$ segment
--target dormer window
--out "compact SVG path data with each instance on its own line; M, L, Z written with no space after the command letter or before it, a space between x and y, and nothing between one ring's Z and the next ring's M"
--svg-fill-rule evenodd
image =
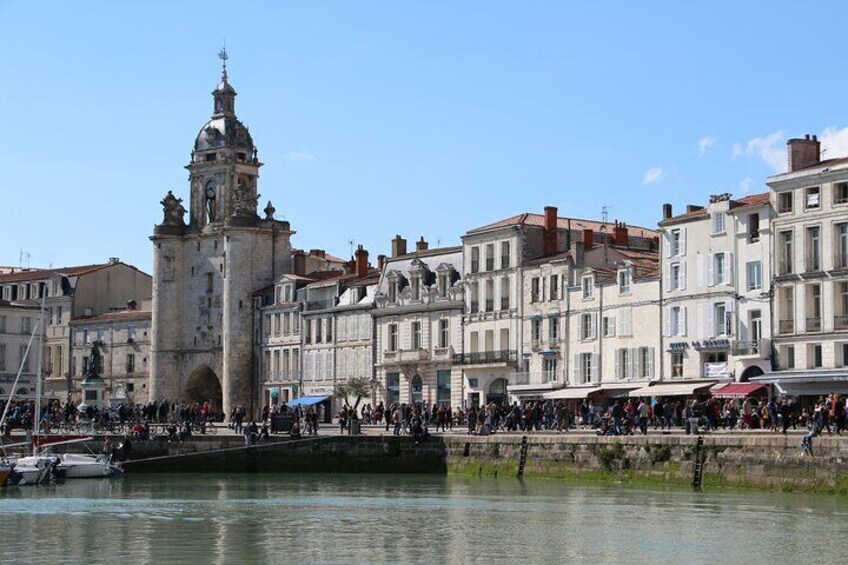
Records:
M411 277L410 286L411 294L411 298L414 302L421 299L421 279L419 276Z
M389 302L393 303L397 302L398 288L398 282L396 279L389 282L388 293L388 298Z
M628 270L621 270L618 274L619 290L620 294L629 293L631 288L631 272Z
M588 276L582 278L582 295L584 299L588 299L593 297L594 293L594 279L592 276Z

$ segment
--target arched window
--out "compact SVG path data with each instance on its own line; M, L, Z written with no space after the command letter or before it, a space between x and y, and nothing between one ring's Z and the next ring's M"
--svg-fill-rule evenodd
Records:
M29 393L29 389L25 387L21 387L17 390L16 395L28 395Z

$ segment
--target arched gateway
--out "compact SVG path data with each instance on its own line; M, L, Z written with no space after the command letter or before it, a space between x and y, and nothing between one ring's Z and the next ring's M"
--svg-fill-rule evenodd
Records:
M186 401L203 403L210 400L215 410L221 410L222 406L222 391L219 379L213 370L206 365L201 365L194 370L189 377L186 382L185 392L184 397Z

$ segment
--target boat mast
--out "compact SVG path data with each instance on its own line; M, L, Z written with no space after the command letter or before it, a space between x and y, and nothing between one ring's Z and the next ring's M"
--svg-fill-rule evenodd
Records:
M39 315L39 322L33 329L18 370L15 380L12 386L0 420L0 428L2 428L5 423L6 419L12 400L17 389L18 384L23 371L24 364L29 355L36 334L39 330L44 304L42 297L42 311Z
M35 438L39 435L41 418L42 377L43 360L44 354L43 347L45 327L46 326L44 318L46 290L42 292L38 326L39 336L38 342L36 374L35 393L35 404L33 430L33 449L36 444Z

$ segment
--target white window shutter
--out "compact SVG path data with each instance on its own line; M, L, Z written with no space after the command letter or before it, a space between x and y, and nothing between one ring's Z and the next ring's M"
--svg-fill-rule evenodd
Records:
M707 328L706 337L711 338L715 337L715 331L714 308L712 304L709 304L707 308L708 309L707 316Z
M648 378L652 378L655 374L655 368L654 370L655 362L655 348L651 347L649 350L649 365L646 372Z
M623 315L625 319L626 335L631 336L633 332L632 327L632 307L628 307L623 310Z
M671 337L673 334L673 330L671 327L671 308L667 306L664 310L664 318L663 322L664 334L665 337Z
M687 263L685 260L680 263L679 275L680 279L678 284L678 288L682 290L686 289L687 278L686 273L687 269L686 268Z
M638 348L630 348L628 357L628 361L627 378L632 379L636 374L637 361L637 357L636 353L638 352Z
M696 269L697 285L700 287L704 286L704 258L703 254L699 253L696 256Z
M592 313L591 318L591 328L590 330L591 334L591 338L593 339L597 338L597 329L598 317L597 313Z
M726 259L726 284L730 285L734 285L734 281L733 274L734 276L733 261L733 253L725 253Z
M610 316L609 319L610 337L614 337L617 333L622 333L619 331L617 332L616 324L617 322L616 317L614 317Z
M705 338L708 334L707 327L707 322L706 317L704 311L704 305L699 303L696 308L696 312L697 318L696 322L697 332L697 337L701 338Z
M591 369L592 381L594 384L600 382L599 367L599 356L597 353L593 353L591 357L591 363L592 371Z
M687 231L685 227L680 229L680 238L679 249L680 247L679 256L686 256L686 231Z
M580 381L580 354L573 354L572 377L572 384L578 384Z
M715 282L714 277L714 254L708 254L707 273L707 282L708 286L714 286Z
M581 339L586 335L584 328L585 322L585 316L581 314L578 318L578 338Z
M671 265L667 263L666 267L667 267L664 273L663 282L664 287L666 292L670 291L672 287L671 286Z
M679 318L677 331L680 336L687 336L687 307L680 307L680 314Z
M670 259L671 255L671 233L672 232L668 231L664 233L665 247L665 257Z
M617 380L621 380L623 379L621 363L620 361L621 355L621 349L617 349L615 352L615 375Z

